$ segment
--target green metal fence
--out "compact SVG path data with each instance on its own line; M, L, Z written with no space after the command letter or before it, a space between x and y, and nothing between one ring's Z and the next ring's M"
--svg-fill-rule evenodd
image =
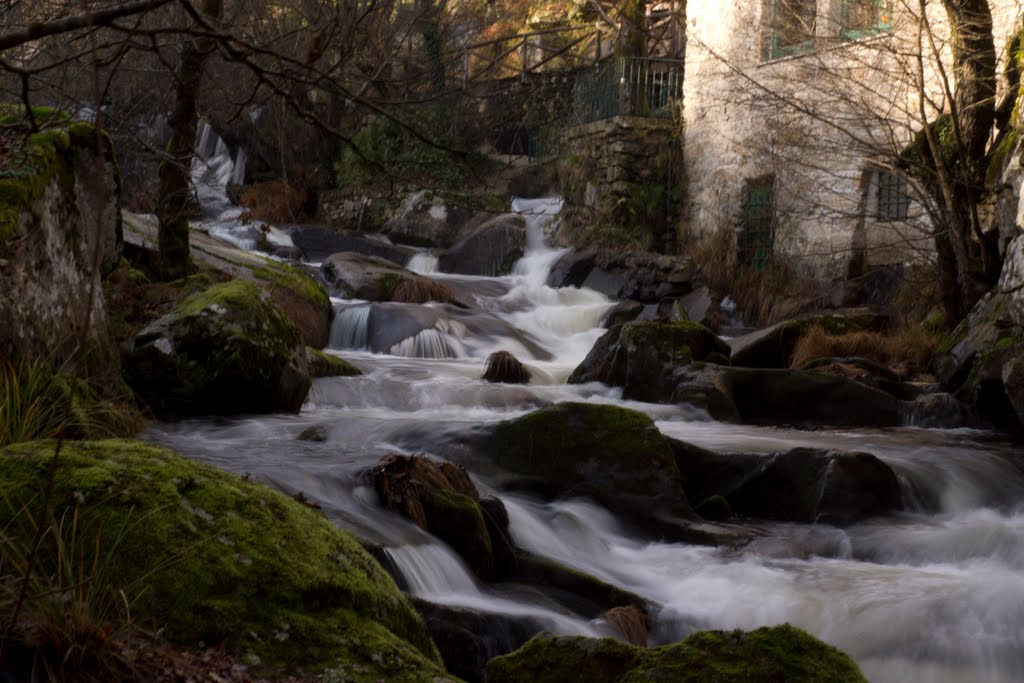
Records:
M683 63L678 60L645 58L612 58L604 61L578 74L573 91L573 114L577 125L618 116L636 116L671 119L678 116L682 99Z

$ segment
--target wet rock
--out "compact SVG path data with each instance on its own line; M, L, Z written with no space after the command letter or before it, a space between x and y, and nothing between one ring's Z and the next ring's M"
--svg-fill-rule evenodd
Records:
M543 629L543 625L536 618L475 611L441 605L414 598L413 603L422 617L432 638L437 646L447 671L462 680L472 683L482 683L485 679L485 664L495 657L515 651Z
M593 619L616 607L632 606L643 614L641 607L646 608L646 600L635 594L552 560L520 549L515 549L514 561L501 565L501 581L528 585L540 591L546 599L555 602L586 619Z
M444 272L472 275L497 276L509 273L516 261L522 257L525 248L526 232L525 218L516 214L505 214L491 219L481 225L466 237L441 254L439 258L439 268Z
M485 371L481 379L488 382L497 383L520 384L528 384L531 377L530 373L520 361L508 351L501 351L490 354L487 359Z
M623 388L623 398L652 402L662 402L671 399L674 387L672 375L674 368L714 357L728 363L729 346L708 329L696 323L684 322L666 323L635 321L622 326L613 344L614 334L610 331L601 338L581 365L570 377L569 383L600 381Z
M712 500L721 496L733 513L746 517L810 523L849 524L871 516L890 513L902 509L900 488L895 474L889 466L871 454L807 448L800 448L765 455L713 453L675 442L677 462L684 479L684 487L692 500L700 500L705 509L712 505L720 509L722 505Z
M810 371L727 367L708 364L677 368L672 377L674 384L671 401L692 404L705 409L714 419L754 424L783 424L799 426L897 426L901 420L899 399L886 392L845 377Z
M683 296L692 290L693 269L689 261L681 258L644 252L627 252L608 250L588 249L566 253L554 265L548 279L548 284L553 287L575 286L592 288L614 299L631 299L645 303L656 303L669 296Z
M1004 365L1002 377L1004 389L1011 404L1016 412L1019 423L1024 425L1024 354L1020 354Z
M600 326L604 328L609 329L616 327L639 318L644 311L644 304L630 300L620 302L615 305L605 313L600 322Z
M362 375L362 371L347 361L335 355L318 350L307 346L307 353L311 377L315 378Z
M605 682L650 681L654 683L703 682L708 681L789 682L832 681L839 683L865 683L865 679L851 658L837 649L792 626L763 627L750 632L705 631L696 633L680 643L649 649L631 646L609 638L599 640L542 633L514 653L491 660L485 669L488 683L518 683L525 680L540 683L563 683L567 681L601 681Z
M564 403L539 410L522 417L452 435L440 447L446 455L472 464L475 472L493 476L496 483L505 488L525 490L548 497L569 496L589 496L610 509L632 518L651 522L660 515L684 518L694 517L683 492L671 449L650 418L638 412L607 405Z
M975 428L981 427L982 423L973 409L949 393L936 392L934 393L924 393L900 405L901 423L910 426L933 429L952 429L968 427Z
M387 456L371 471L370 476L382 505L404 516L422 529L446 542L464 559L475 574L485 580L494 579L495 570L490 537L480 504L480 496L464 468L453 463L431 460L422 456L405 456L395 454Z
M301 249L307 260L314 262L322 262L335 253L352 252L385 259L404 268L409 261L419 251L411 247L393 244L386 236L347 230L335 229L329 226L309 225L297 225L295 226L279 226L283 228L291 228L291 238L294 244Z
M409 303L426 303L430 301L455 304L467 308L448 285L412 272L385 259L348 252L331 255L321 266L321 273L328 285L344 297L379 302L391 301Z
M1011 314L1013 297L1024 297L1024 290L1008 293L1003 288L1002 279L1000 286L985 296L968 315L940 344L933 365L937 376L956 397L970 406L982 417L1000 428L1012 431L1020 429L1024 424L1010 397L1004 378L1004 369L1024 352L1024 327L1017 326Z
M123 352L126 381L157 415L227 415L245 413L298 412L311 385L306 348L296 327L266 293L253 283L234 279L187 298L171 311L125 342Z
M327 428L323 425L313 425L300 432L296 439L302 441L322 443L328 441L328 433Z
M830 334L841 334L866 330L883 323L878 314L868 309L854 309L843 313L816 314L785 321L770 326L729 340L733 366L760 368L788 368L796 343L810 327L817 325L822 327Z
M715 326L716 320L720 315L717 311L717 304L708 287L702 286L678 300L678 305L685 313L688 320L710 327Z

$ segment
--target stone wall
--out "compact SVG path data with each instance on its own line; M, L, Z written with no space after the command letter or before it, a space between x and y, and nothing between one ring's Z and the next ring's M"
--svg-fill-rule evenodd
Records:
M843 279L862 267L905 265L930 250L930 222L921 201L912 201L905 219L891 222L880 217L877 200L877 172L890 170L893 161L921 127L915 65L902 59L900 54L917 54L917 18L910 14L911 4L895 3L891 24L885 29L853 35L842 31L842 0L817 0L814 27L805 44L772 56L772 3L753 0L722 4L719 0L691 0L688 4L689 35L685 76L686 232L698 236L745 229L747 190L752 179L774 179L774 250L801 270L824 281ZM996 47L1000 53L1020 11L1020 0L993 0ZM944 102L936 63L925 59L926 100ZM929 20L941 46L947 20L940 3L928 3Z
M103 159L97 160L94 127L79 123L23 138L18 151L0 163L0 307L0 356L51 361L59 366L71 360L87 359L95 376L103 376L116 366L118 355L110 345L101 276L116 266L122 249L118 174L108 144Z
M655 251L670 252L674 245L675 225L678 220L682 185L681 163L683 154L677 122L661 119L621 116L569 128L563 132L559 172L560 184L570 210L569 216L559 233L560 241L576 246L607 234L611 241L640 243Z

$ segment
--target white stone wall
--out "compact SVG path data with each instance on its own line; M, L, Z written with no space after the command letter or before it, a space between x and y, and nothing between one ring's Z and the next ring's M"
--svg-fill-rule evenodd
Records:
M844 278L852 255L859 251L869 265L904 262L930 250L926 206L913 202L908 220L888 224L877 220L877 176L871 169L905 147L921 124L918 82L925 82L924 92L933 105L925 109L929 119L944 105L945 94L936 73L937 59L924 58L923 80L917 61L917 0L894 0L892 31L853 41L839 38L840 0L817 0L814 47L803 54L770 60L766 49L772 0L690 0L688 7L688 37L685 88L685 155L688 179L687 197L688 217L682 229L693 237L743 226L747 181L770 174L775 175L776 219L776 253L786 254L799 268L823 280ZM998 54L1022 16L1021 0L992 0ZM928 20L933 27L934 47L948 64L945 14L938 0L928 0ZM925 55L934 48L926 43Z

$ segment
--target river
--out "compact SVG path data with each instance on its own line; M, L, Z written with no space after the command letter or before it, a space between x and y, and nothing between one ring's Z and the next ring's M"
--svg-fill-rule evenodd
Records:
M557 202L520 202L516 208L530 216L530 246L512 274L498 279L431 274L474 293L476 309L457 314L439 306L438 321L428 333L371 352L372 324L385 324L392 312L376 316L367 303L338 300L330 349L364 370L362 377L317 379L300 415L197 420L153 426L145 436L198 459L238 473L247 473L290 493L301 491L339 525L384 548L412 593L435 602L506 614L531 615L547 629L562 633L607 634L607 627L479 584L451 551L404 519L382 509L360 475L387 453L419 451L410 434L509 419L550 403L572 401L609 403L647 412L664 434L715 450L765 453L803 445L873 452L896 470L909 508L902 513L841 528L825 525L762 523L764 535L742 548L717 548L637 540L606 510L583 498L548 502L493 490L483 478L473 477L481 491L499 496L507 507L516 544L635 592L659 607L653 617L652 644L673 642L698 629L754 627L789 622L850 653L871 681L999 682L1024 680L1024 471L1010 442L982 431L917 429L807 431L719 424L692 407L623 402L618 391L600 384L567 385L563 382L602 332L598 323L612 303L592 290L552 289L544 284L549 268L560 253L543 245L542 227ZM528 386L488 384L480 380L487 354L498 349L509 349L530 368L534 380ZM298 441L297 435L314 424L325 428L325 442ZM424 254L410 265L431 272L436 263ZM494 318L518 332L510 337L495 332Z

